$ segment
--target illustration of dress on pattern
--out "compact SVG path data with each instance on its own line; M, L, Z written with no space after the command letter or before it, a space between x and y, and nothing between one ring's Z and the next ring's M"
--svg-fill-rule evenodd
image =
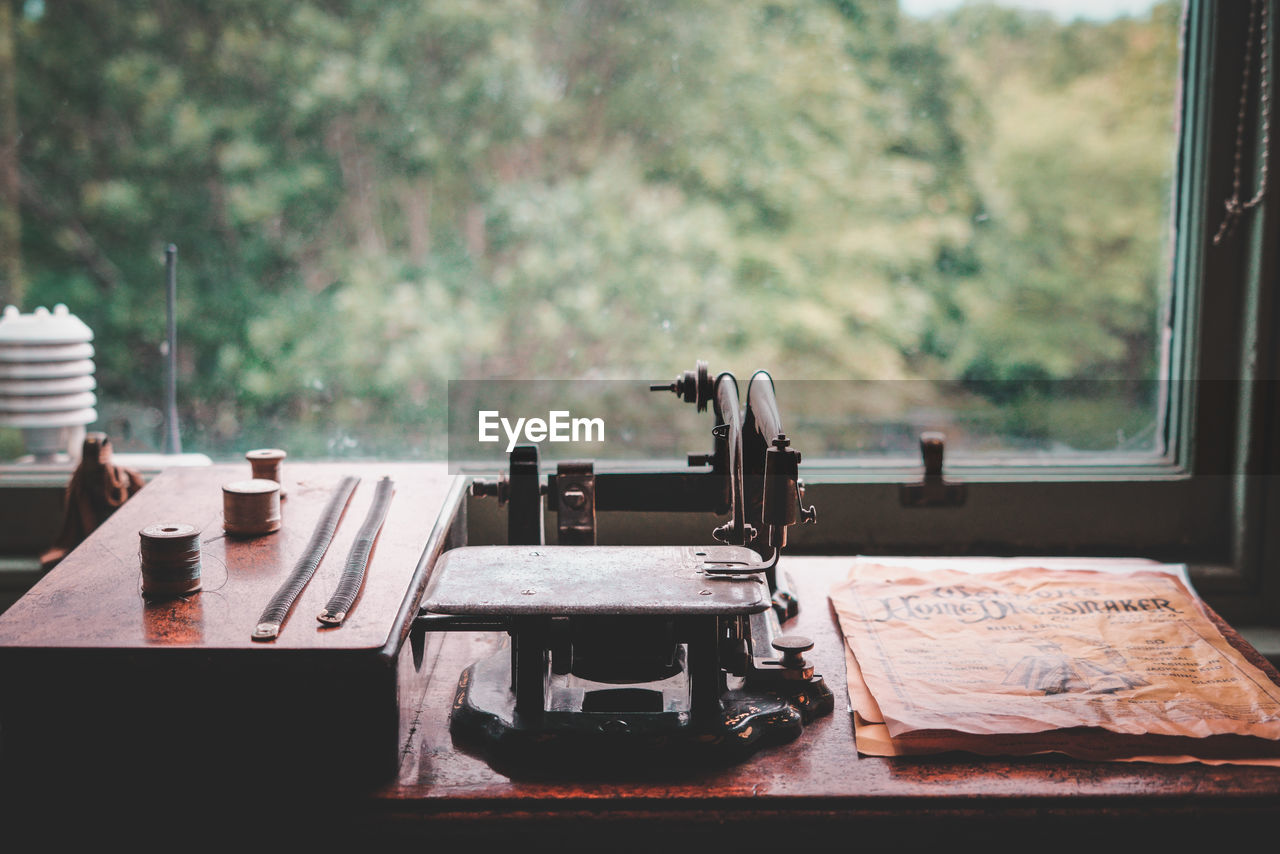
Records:
M1031 643L1040 652L1022 657L1010 670L1001 684L1017 685L1049 695L1067 693L1112 693L1148 684L1147 680L1129 671L1122 655L1113 649L1104 650L1110 664L1106 665L1091 660L1073 657L1065 653L1059 643L1041 639Z

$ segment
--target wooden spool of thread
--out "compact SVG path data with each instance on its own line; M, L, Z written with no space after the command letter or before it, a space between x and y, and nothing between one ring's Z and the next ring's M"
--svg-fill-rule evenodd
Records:
M273 480L256 478L223 485L223 527L228 534L245 537L262 535L279 530L281 523L279 484Z
M178 596L201 590L201 573L200 532L191 524L152 524L140 531L140 558L142 573L142 589L145 596Z
M279 449L257 449L248 451L245 455L250 464L253 478L272 480L280 485L280 499L286 496L281 473L282 462L286 456L286 451Z

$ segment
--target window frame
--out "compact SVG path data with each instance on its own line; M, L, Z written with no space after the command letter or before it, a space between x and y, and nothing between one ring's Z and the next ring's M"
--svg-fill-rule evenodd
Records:
M899 485L920 479L918 461L806 460L801 470L809 500L819 508L819 524L793 530L789 551L816 554L1139 556L1188 564L1197 587L1229 621L1280 624L1280 471L1280 401L1275 382L1280 376L1280 308L1276 301L1276 247L1280 245L1280 228L1266 201L1245 216L1233 236L1220 247L1212 243L1231 186L1242 57L1248 26L1248 4L1189 0L1185 11L1181 124L1176 161L1169 398L1165 455L1119 466L1101 458L1079 465L947 461L946 475L967 484L966 502L959 508L905 508L899 501ZM716 521L708 514L600 514L601 537L630 543L652 538L704 541ZM504 526L494 501L468 501L472 542L499 540ZM0 494L0 509L23 506L30 477L0 466ZM1245 150L1253 175L1267 152ZM66 483L64 472L36 479L47 485ZM1250 128L1256 131L1262 120L1253 110ZM1277 0L1267 0L1274 23Z

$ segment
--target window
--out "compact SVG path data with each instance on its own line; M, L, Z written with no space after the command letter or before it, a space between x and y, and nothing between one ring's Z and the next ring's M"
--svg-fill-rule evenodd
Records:
M155 2L122 12L29 1L11 10L12 65L0 69L15 102L21 241L7 280L25 283L24 306L65 302L96 330L101 424L121 451L157 446L163 420L164 245L178 244L180 396L185 446L229 459L249 447L283 444L294 458L352 456L443 457L447 380L464 377L664 379L702 359L745 380L757 367L773 371L822 521L795 538L800 550L1133 554L1198 563L1197 582L1229 616L1255 621L1280 610L1266 566L1277 544L1265 538L1275 414L1271 218L1258 207L1220 247L1211 243L1231 182L1249 4L1145 2L1117 17L1079 20L979 4L934 13L915 2L680 3L234 3L196 10ZM937 426L949 432L947 472L969 486L963 508L904 509L897 487L918 477L915 433ZM704 419L663 402L687 434L667 437L669 453L704 450ZM1243 154L1247 188L1261 156L1250 131ZM1259 101L1257 62L1247 103ZM20 453L10 431L0 456ZM1263 121L1250 106L1247 131Z
M864 552L892 551L1131 554L1193 563L1195 581L1216 605L1237 620L1266 621L1277 615L1274 574L1264 569L1274 560L1275 541L1267 523L1276 513L1274 480L1276 423L1273 273L1274 222L1261 209L1220 246L1213 241L1231 185L1242 62L1249 24L1245 4L1190 3L1187 14L1181 141L1178 155L1172 337L1168 377L1167 446L1147 460L1092 466L957 465L950 470L970 483L970 503L962 510L934 511L899 510L893 480L909 479L910 472L867 469L828 473L829 485L810 487L816 504L828 507L831 526ZM1263 154L1245 147L1246 188ZM1252 108L1245 117L1246 132L1263 121Z

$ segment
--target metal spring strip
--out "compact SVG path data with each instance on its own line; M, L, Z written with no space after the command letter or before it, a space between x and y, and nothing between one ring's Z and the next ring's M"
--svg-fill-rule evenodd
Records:
M322 624L334 626L341 625L362 585L370 552L385 519L394 490L394 482L388 477L383 477L377 484L374 500L348 555L347 562L335 592L317 618Z
M326 552L344 510L360 478L353 476L346 476L334 491L326 508L319 520L306 549L295 565L289 577L274 596L260 616L252 636L256 640L271 640L278 636L280 627L297 597L305 587Z

